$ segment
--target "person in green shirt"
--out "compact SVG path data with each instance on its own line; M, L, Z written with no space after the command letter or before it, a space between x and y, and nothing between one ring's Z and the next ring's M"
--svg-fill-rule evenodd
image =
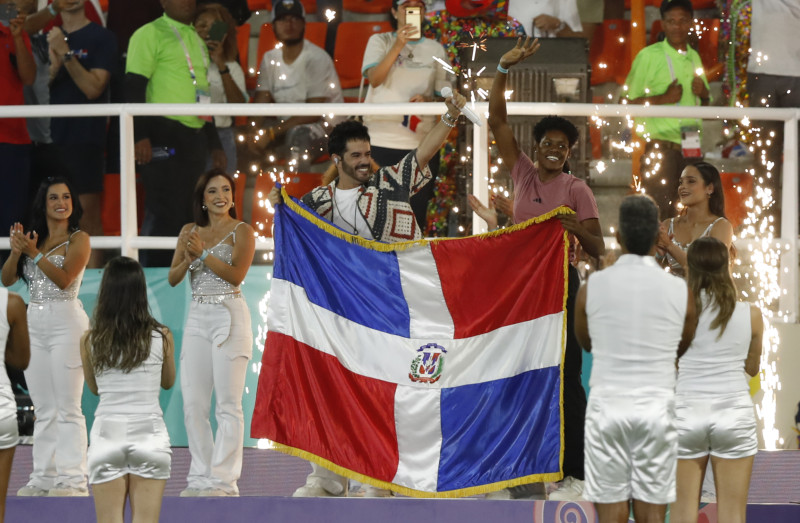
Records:
M134 154L145 190L145 213L141 233L145 236L177 236L183 224L192 221L192 195L196 182L205 170L207 151L211 151L213 167L224 169L226 165L225 155L211 117L189 116L149 116L135 118L135 139ZM162 0L164 15L138 29L131 37L128 48L125 83L126 101L136 103L210 103L209 86L207 75L209 57L205 43L197 34L192 25L196 8L195 0ZM165 251L143 251L141 259L145 266L170 266L172 253Z
M629 103L637 104L694 106L707 105L710 101L709 89L699 54L689 46L690 29L694 19L691 0L664 0L660 8L665 35L665 39L642 49L636 56L626 82L626 98ZM702 122L698 119L652 118L641 118L636 120L636 133L646 141L640 172L641 185L658 203L662 220L674 216L679 176L686 165L702 159L699 143ZM696 147L689 145L693 136Z

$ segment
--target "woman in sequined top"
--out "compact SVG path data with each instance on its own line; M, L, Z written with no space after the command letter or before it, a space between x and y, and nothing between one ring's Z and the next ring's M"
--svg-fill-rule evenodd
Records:
M28 285L30 300L28 311L31 357L25 376L36 413L34 429L33 470L28 483L17 492L21 496L88 496L86 477L87 434L85 420L81 410L81 398L84 384L79 347L81 337L88 327L88 318L78 297L82 277L91 253L89 235L79 230L78 225L83 210L67 179L55 177L43 180L33 202L31 227L26 230L17 222L10 229L11 254L4 264L0 275L3 285L10 286L22 277Z
M237 482L241 472L244 423L242 400L247 364L251 354L253 341L249 311L239 288L251 264L255 248L254 230L247 224L237 220L234 205L234 184L232 178L222 170L214 169L201 176L195 188L193 205L195 222L185 225L181 231L168 277L170 285L175 286L190 272L192 300L184 332L180 356L181 387L184 403L184 418L191 457L187 486L180 496L238 496ZM218 429L214 436L209 421L209 405L213 389L216 397L215 414Z
M657 244L657 260L675 274L681 276L686 274L688 246L697 238L709 236L716 238L724 243L732 255L736 252L732 250L733 229L724 212L724 197L721 180L718 170L711 164L704 162L688 165L682 172L679 183L678 195L683 209L679 216L662 222Z

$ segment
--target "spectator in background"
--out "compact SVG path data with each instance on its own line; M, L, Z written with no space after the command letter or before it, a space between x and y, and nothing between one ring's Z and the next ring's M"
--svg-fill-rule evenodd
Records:
M747 68L747 84L751 107L800 107L800 41L791 35L800 28L800 4L795 0L753 0L750 34L750 44L751 50ZM773 175L769 182L773 189L779 189L781 177L783 148L799 146L800 144L783 144L783 125L778 122L758 122L764 131L760 136L765 137L771 132L776 133L771 146L766 147L766 160L774 164L772 171ZM779 193L773 193L775 200L780 202ZM785 173L796 177L799 173Z
M235 21L223 5L216 3L203 3L198 9L195 18L195 28L198 34L206 43L211 60L209 65L208 76L212 103L245 103L249 100L246 90L244 73L237 60L237 45ZM233 126L234 122L232 116L214 116L215 125L227 159L226 173L234 173L237 169L237 159L236 144ZM217 24L224 24L225 31L221 37L210 29ZM208 165L210 169L211 160L209 157Z
M604 15L605 0L577 0L577 8L580 18L582 30L578 35L586 38L591 46L596 27L603 23Z
M108 87L111 75L116 63L116 40L110 31L90 21L86 16L84 9L85 0L76 0L61 11L62 25L51 29L47 35L50 57L50 104L71 104L108 103L109 99ZM96 117L51 118L51 134L61 172L71 181L81 202L84 212L80 225L90 236L99 236L103 233L101 213L103 181L105 170L105 153L107 117ZM95 251L89 267L101 267L102 251Z
M47 32L55 26L59 26L63 23L60 13L64 10L73 7L79 0L47 0L45 6L37 10L38 6L42 5L41 1L37 2L33 0L33 13L26 18L24 27L25 31L32 35L42 31ZM101 26L105 26L105 20L98 1L92 0L84 4L85 14L89 20Z
M251 14L247 0L200 0L196 3L200 10L206 4L216 3L225 8L235 21L235 25L239 26L245 23L250 18Z
M145 189L145 213L141 234L147 236L177 236L184 223L191 221L192 213L191 191L205 168L207 151L211 150L214 167L224 168L227 161L211 117L187 116L152 116L136 118L135 123L135 158L140 167L142 181ZM126 63L126 100L135 103L210 103L207 71L209 62L206 45L191 26L195 13L195 0L161 0L165 12L163 16L137 30L131 38ZM143 251L143 265L168 266L172 258L168 250L155 252Z
M576 0L509 0L508 15L522 23L528 36L541 37L574 36L582 31Z
M23 30L25 16L18 15L15 3L11 0L0 0L0 88L0 105L24 105L23 86L34 84L37 68L32 54L30 38ZM30 140L24 118L4 118L0 127L0 177L3 181L5 188L12 197L2 208L0 215L0 228L4 231L17 221L24 219L26 204L24 197L28 192L30 165Z
M394 0L390 20L395 31L371 35L363 56L362 73L369 82L365 103L389 103L430 102L441 97L441 88L450 86L444 69L434 58L447 62L446 52L439 42L423 37L415 26L406 23L406 8L419 7L425 14L425 2L421 0ZM436 122L435 116L397 115L374 115L363 117L370 133L372 158L381 166L393 165L398 162L417 146ZM411 205L421 230L426 230L426 207L433 194L434 181L439 171L440 155L438 151L428 163L433 179L411 198Z
M693 19L693 7L690 0L663 0L660 10L666 38L641 50L635 58L626 81L628 103L640 104L693 106L708 105L710 101L708 85L699 54L689 46L689 32ZM662 219L671 218L675 213L674 199L677 194L678 179L685 166L701 159L700 140L702 121L698 119L652 118L636 118L637 132L646 142L640 170L641 187L654 198L659 207Z
M301 0L283 0L274 3L273 18L273 27L276 37L283 46L266 52L259 68L259 76L254 99L255 103L343 103L342 92L332 59L324 50L304 39L305 23L305 12ZM288 156L297 171L307 171L312 161L324 154L329 128L332 122L322 116L292 116L285 120L270 118L266 128L262 128L265 123L264 118L254 118L255 129L250 138L252 147L261 155L268 148L275 150L281 156Z

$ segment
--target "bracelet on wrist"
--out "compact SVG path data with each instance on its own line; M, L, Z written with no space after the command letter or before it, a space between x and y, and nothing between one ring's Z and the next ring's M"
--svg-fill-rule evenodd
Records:
M499 63L497 66L497 71L498 71L504 74L508 74L509 70L505 68L503 68Z
M459 115L454 116L452 115L448 112L447 112L443 114L443 118L447 119L450 122L455 124L457 122L458 116Z
M48 12L54 17L56 17L58 14L53 4L49 4L47 7Z
M209 251L205 249L204 249L198 258L202 261L205 261L209 254Z
M38 264L44 256L43 253L39 252L32 260L34 265L38 265Z
M455 128L456 126L455 122L445 118L445 115L442 115L441 120L441 122L445 125L450 128Z

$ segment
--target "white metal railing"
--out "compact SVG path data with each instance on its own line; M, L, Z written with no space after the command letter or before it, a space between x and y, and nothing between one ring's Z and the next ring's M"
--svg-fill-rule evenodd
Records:
M135 257L141 248L174 249L176 237L138 237L136 222L135 169L133 149L133 117L152 115L218 115L279 116L328 114L363 115L398 114L439 115L445 110L443 103L385 104L111 104L24 106L0 106L0 118L21 117L120 116L120 199L121 235L117 237L94 237L91 242L98 248L119 248L123 254ZM746 117L752 121L763 120L782 121L784 125L784 139L781 205L781 237L775 240L784 247L781 257L780 284L784 291L779 306L791 322L797 321L800 305L798 301L798 149L798 125L800 109L659 106L534 103L508 103L508 115L542 116L550 114L608 118L643 117L662 117L740 120ZM473 193L483 201L487 201L489 180L487 102L470 105L482 117L483 125L474 127L472 152L473 172ZM485 223L474 215L473 231L485 231ZM258 241L257 249L272 249L272 239ZM8 237L0 237L0 249L9 249Z

